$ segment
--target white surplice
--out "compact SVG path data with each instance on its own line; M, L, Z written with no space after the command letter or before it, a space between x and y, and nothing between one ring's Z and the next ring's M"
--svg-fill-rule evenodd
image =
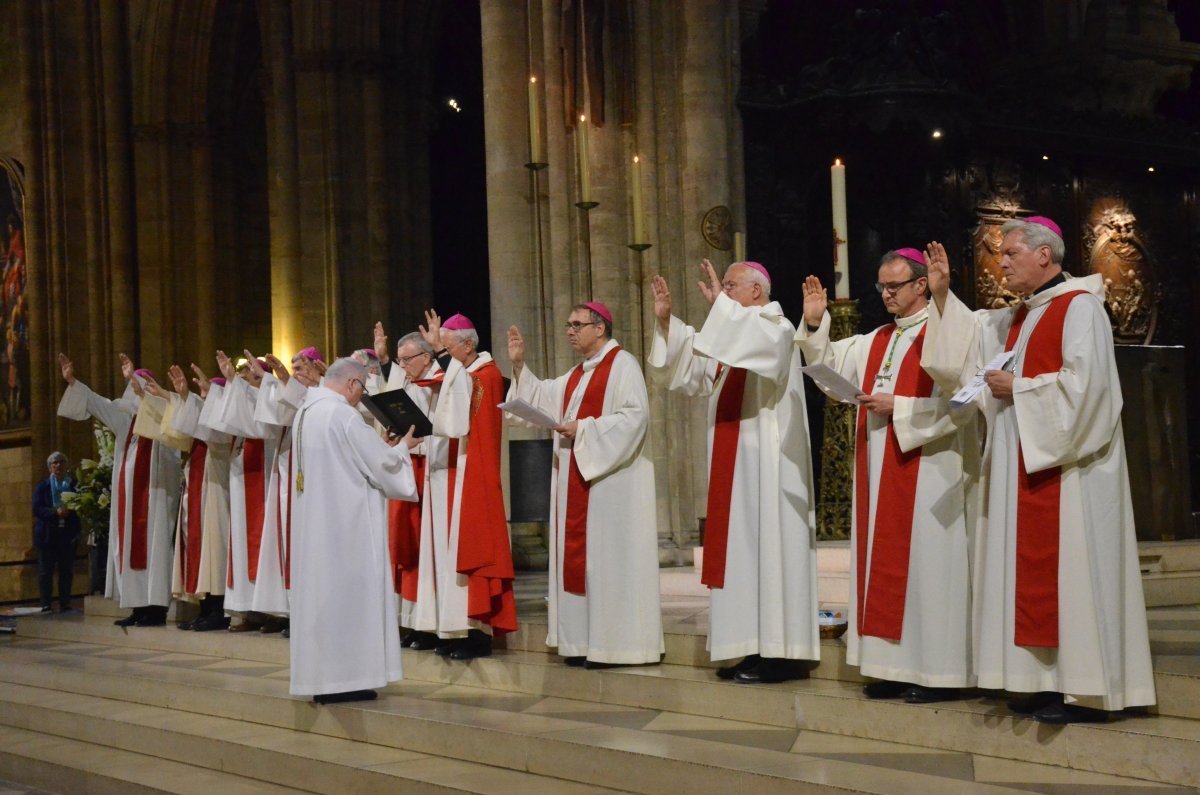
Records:
M224 607L227 612L246 612L254 609L255 581L250 579L250 567L248 541L251 529L248 525L252 507L246 501L252 497L247 494L245 448L247 439L261 439L263 443L262 484L261 506L264 526L271 507L266 500L270 473L281 429L254 420L254 412L259 390L238 377L223 385L211 385L205 404L213 403L212 411L202 415L201 422L207 421L209 427L236 437L230 464L230 494L231 512L229 550L229 576Z
M983 467L982 508L975 545L974 578L975 659L980 687L1022 692L1053 691L1090 706L1113 710L1156 702L1121 419L1122 398L1101 276L1097 274L1055 285L1025 300L1029 311L1015 345L1013 401L1000 401L985 389L976 401L988 425ZM1030 474L1061 466L1058 578L1058 648L1036 648L1015 644L1015 582L1018 446ZM979 367L1004 349L1016 309L983 310L973 313L951 294L942 313L932 308L922 364L947 390L966 383ZM1061 371L1022 377L1026 345L1052 298L1074 291L1085 293L1071 301L1064 320Z
M547 644L566 657L582 656L603 663L634 664L658 662L664 649L661 613L654 469L646 433L649 422L648 395L638 360L623 349L614 359L606 387L601 415L579 420L574 443L555 432L551 488L553 519L550 535L549 614ZM599 352L582 364L583 373L564 412L565 388L572 371L555 379L539 380L526 366L512 383L507 400L523 399L561 422L577 417L578 408L597 367L617 344L610 339ZM563 571L570 460L573 451L582 477L589 485L587 518L585 596L564 590Z
M857 527L857 482L851 519L850 603L848 607L847 663L859 666L863 675L931 687L964 687L972 685L970 613L970 544L974 523L973 492L978 481L979 441L974 409L949 410L948 399L935 384L931 397L895 396L892 417L866 412L867 450L856 450L856 456L868 455L870 513L868 529ZM900 641L857 633L858 593L870 594L870 582L858 583L858 534L867 531L868 573L880 492L890 487L881 477L890 424L902 452L921 450L912 520L908 575ZM830 317L826 312L816 332L801 324L795 339L808 364L824 363L861 388L875 335L886 334L889 339L884 358L891 361L890 378L876 380L865 392L893 394L898 374L929 315L924 309L894 322L904 332L891 344L895 330L888 327L835 341L829 339Z
M96 394L79 380L65 390L57 411L59 416L76 420L96 419L108 427L115 435L113 472L111 488L109 545L105 596L117 600L122 608L169 605L171 588L172 542L180 483L180 459L178 451L158 442L152 444L147 511L147 556L145 569L132 569L130 559L134 505L134 474L138 452L137 435L130 435L140 402L129 386L120 400L109 400ZM125 534L123 546L119 538L119 507L123 507ZM123 500L118 493L122 471L125 471Z
M795 330L776 301L763 306L743 307L722 293L716 299L700 332L672 316L666 337L656 323L648 367L668 388L696 396L709 396L709 467L718 399L731 366L747 369L732 490L724 587L710 589L710 635L707 643L713 661L755 654L774 658L819 659L814 501L806 407L798 354L793 342Z
M416 487L406 446L388 447L339 393L322 387L311 388L292 428L295 435L291 602L290 693L301 696L376 688L401 678L401 659L387 537L386 498L416 500Z
M174 394L163 420L176 432L206 446L203 468L198 474L191 455L184 467L179 516L177 523L172 586L172 595L179 600L195 601L207 595L224 595L226 586L228 545L230 515L229 470L233 437L206 427L199 422L205 401L193 392L185 400ZM201 529L198 576L194 591L188 591L186 571L186 535L190 519L188 495L191 479L197 476L202 478L200 501Z
M283 383L270 373L264 373L254 411L254 419L260 426L273 427L277 441L273 457L267 466L266 509L252 604L253 611L286 617L290 611L287 583L287 553L289 533L289 515L293 496L290 475L293 453L293 441L290 426L295 417L298 405L302 405L307 388L294 377Z

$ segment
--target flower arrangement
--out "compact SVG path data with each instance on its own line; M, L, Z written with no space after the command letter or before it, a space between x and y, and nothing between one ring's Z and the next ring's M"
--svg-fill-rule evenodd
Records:
M88 545L95 547L106 547L108 542L112 478L115 440L114 433L97 420L93 428L98 460L82 459L75 472L76 486L74 491L62 493L64 506L76 512L88 534Z

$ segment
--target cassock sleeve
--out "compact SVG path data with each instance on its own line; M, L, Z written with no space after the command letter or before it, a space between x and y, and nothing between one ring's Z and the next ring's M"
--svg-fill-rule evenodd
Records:
M200 413L198 419L199 424L212 430L232 436L237 435L221 423L222 408L226 395L226 387L219 384L210 384L207 396L203 399Z
M189 438L172 432L167 414L170 408L169 400L147 393L141 401L134 427L134 433L177 450L184 451L190 449L191 442Z
M1110 443L1117 428L1123 403L1116 367L1110 323L1102 305L1094 296L1083 296L1071 302L1064 321L1062 359L1062 370L1030 378L1018 377L1013 382L1013 397L1022 451L1027 470L1031 473L1074 462L1098 452Z
M561 419L564 377L550 380L538 379L528 366L524 366L518 376L512 379L506 400L521 399L553 417ZM507 420L514 425L526 427L536 427L517 418L507 415Z
M860 384L862 378L858 372L859 351L858 346L866 343L868 335L853 335L847 338L835 341L830 340L831 317L826 311L817 330L810 332L806 324L802 321L794 336L794 340L808 365L817 364L825 364L853 383Z
M288 381L279 395L279 400L286 406L290 407L293 413L293 419L296 413L302 406L307 395L307 387L296 378L292 377Z
M220 423L228 431L240 437L262 439L268 438L275 429L264 423L256 421L255 414L257 402L259 398L258 390L241 378L235 378L232 383L227 383L221 408Z
M384 442L373 429L352 415L346 415L342 429L346 439L351 459L361 475L375 488L391 499L413 502L419 501L408 449L403 442L393 447Z
M951 394L970 381L983 363L981 347L980 322L979 315L971 311L951 292L947 297L945 306L940 313L934 301L929 304L929 317L926 327L921 364L925 371L944 392Z
M287 426L291 424L295 416L295 409L281 399L287 386L271 373L265 373L258 394L254 409L254 420L260 424L279 426Z
M110 400L96 394L81 381L77 380L67 387L58 407L57 414L65 418L76 420L96 419L112 430L119 428L136 416L136 405L127 400L132 391L127 388L126 397L116 401Z
M950 409L948 397L936 394L927 398L895 396L892 423L901 452L907 453L933 441L956 432L970 423L975 416L976 408L973 404L954 410Z
M696 335L696 330L673 315L670 320L668 333L664 335L658 323L654 323L650 352L647 357L647 365L650 374L672 391L680 391L690 396L705 396L711 394L715 378L717 363L714 359L696 355L693 345Z
M194 393L189 393L186 401L175 396L172 402L173 410L170 419L171 424L175 432L204 442L209 445L229 444L233 441L230 435L209 428L200 421L206 401Z
M795 330L783 315L775 311L771 305L744 307L721 292L714 302L704 325L697 334L693 346L696 353L708 356L728 366L742 368L778 383L786 382L791 361Z
M452 360L442 382L436 407L430 417L433 435L446 438L461 438L469 434L471 418L471 407L474 385L474 380L457 360Z
M648 399L644 380L635 360L625 352L618 355L610 376L608 389L615 390L612 413L579 420L573 449L577 465L584 480L591 482L627 465L638 454L648 426L649 414Z

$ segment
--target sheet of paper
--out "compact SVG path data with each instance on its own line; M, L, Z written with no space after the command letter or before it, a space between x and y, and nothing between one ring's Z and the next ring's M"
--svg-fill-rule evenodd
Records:
M830 396L841 402L856 404L859 397L865 394L859 387L842 376L827 365L819 363L802 367L800 371L807 375Z
M987 371L1006 369L1013 358L1015 351L1005 351L998 354L981 368L969 382L952 396L950 403L952 408L960 408L972 402L982 391L986 386L985 375Z
M519 419L536 427L553 430L560 424L557 420L520 398L498 404L498 408Z

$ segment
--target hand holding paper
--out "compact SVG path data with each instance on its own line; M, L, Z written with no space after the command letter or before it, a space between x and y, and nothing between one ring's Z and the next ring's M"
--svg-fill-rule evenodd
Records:
M848 380L827 365L818 363L800 368L802 372L807 375L827 394L834 399L844 403L857 404L865 394L859 387Z
M498 408L514 417L535 427L551 430L556 430L560 424L557 420L522 399L517 399L498 404Z

